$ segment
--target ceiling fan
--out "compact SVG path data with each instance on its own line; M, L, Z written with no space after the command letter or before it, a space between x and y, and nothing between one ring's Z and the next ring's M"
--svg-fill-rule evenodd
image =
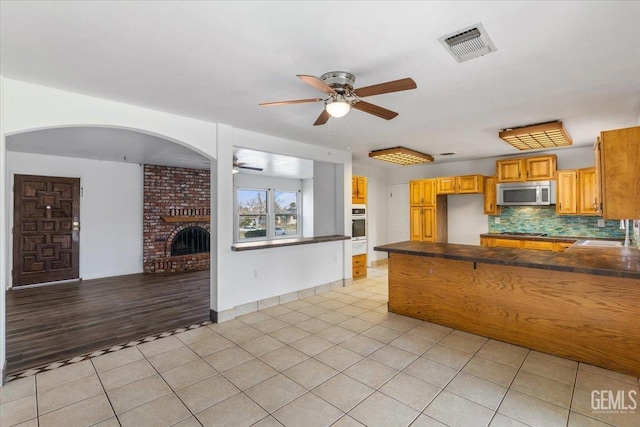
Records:
M238 162L236 157L234 155L233 162L233 173L237 173L241 169L257 171L263 171L263 168L257 167L247 166L247 164L245 163L240 163Z
M388 93L403 91L418 88L413 79L406 78L355 89L353 87L355 76L349 72L339 71L324 73L320 78L310 75L296 75L305 83L325 93L326 98L314 98L262 103L258 105L266 107L317 102L324 102L325 108L315 122L314 126L326 124L330 117L342 117L348 113L351 107L387 120L393 119L398 113L364 101L360 98Z

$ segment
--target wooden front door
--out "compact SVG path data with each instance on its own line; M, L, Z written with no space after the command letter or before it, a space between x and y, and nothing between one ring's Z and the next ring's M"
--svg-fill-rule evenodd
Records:
M13 285L18 286L79 278L79 218L80 178L70 178L22 175L15 175L14 204Z

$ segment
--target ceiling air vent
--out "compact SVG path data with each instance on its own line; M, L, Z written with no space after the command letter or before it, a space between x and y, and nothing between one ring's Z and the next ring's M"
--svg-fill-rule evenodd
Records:
M443 36L438 39L445 48L454 58L458 62L464 62L474 58L486 55L497 50L487 33L482 24L477 24Z

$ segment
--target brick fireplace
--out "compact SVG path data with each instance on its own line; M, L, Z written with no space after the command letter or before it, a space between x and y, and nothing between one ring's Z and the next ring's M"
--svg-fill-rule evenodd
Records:
M143 265L145 273L197 271L209 269L210 265L209 241L210 225L210 170L144 165Z

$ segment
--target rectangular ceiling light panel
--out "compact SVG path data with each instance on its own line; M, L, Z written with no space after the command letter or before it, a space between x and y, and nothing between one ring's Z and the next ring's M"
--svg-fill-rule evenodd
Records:
M572 145L572 140L564 128L561 122L546 123L510 129L506 129L499 133L499 137L511 145L520 150L528 150L559 147Z
M410 165L428 163L434 160L432 156L402 147L397 147L386 149L373 151L369 153L369 157L401 165Z

